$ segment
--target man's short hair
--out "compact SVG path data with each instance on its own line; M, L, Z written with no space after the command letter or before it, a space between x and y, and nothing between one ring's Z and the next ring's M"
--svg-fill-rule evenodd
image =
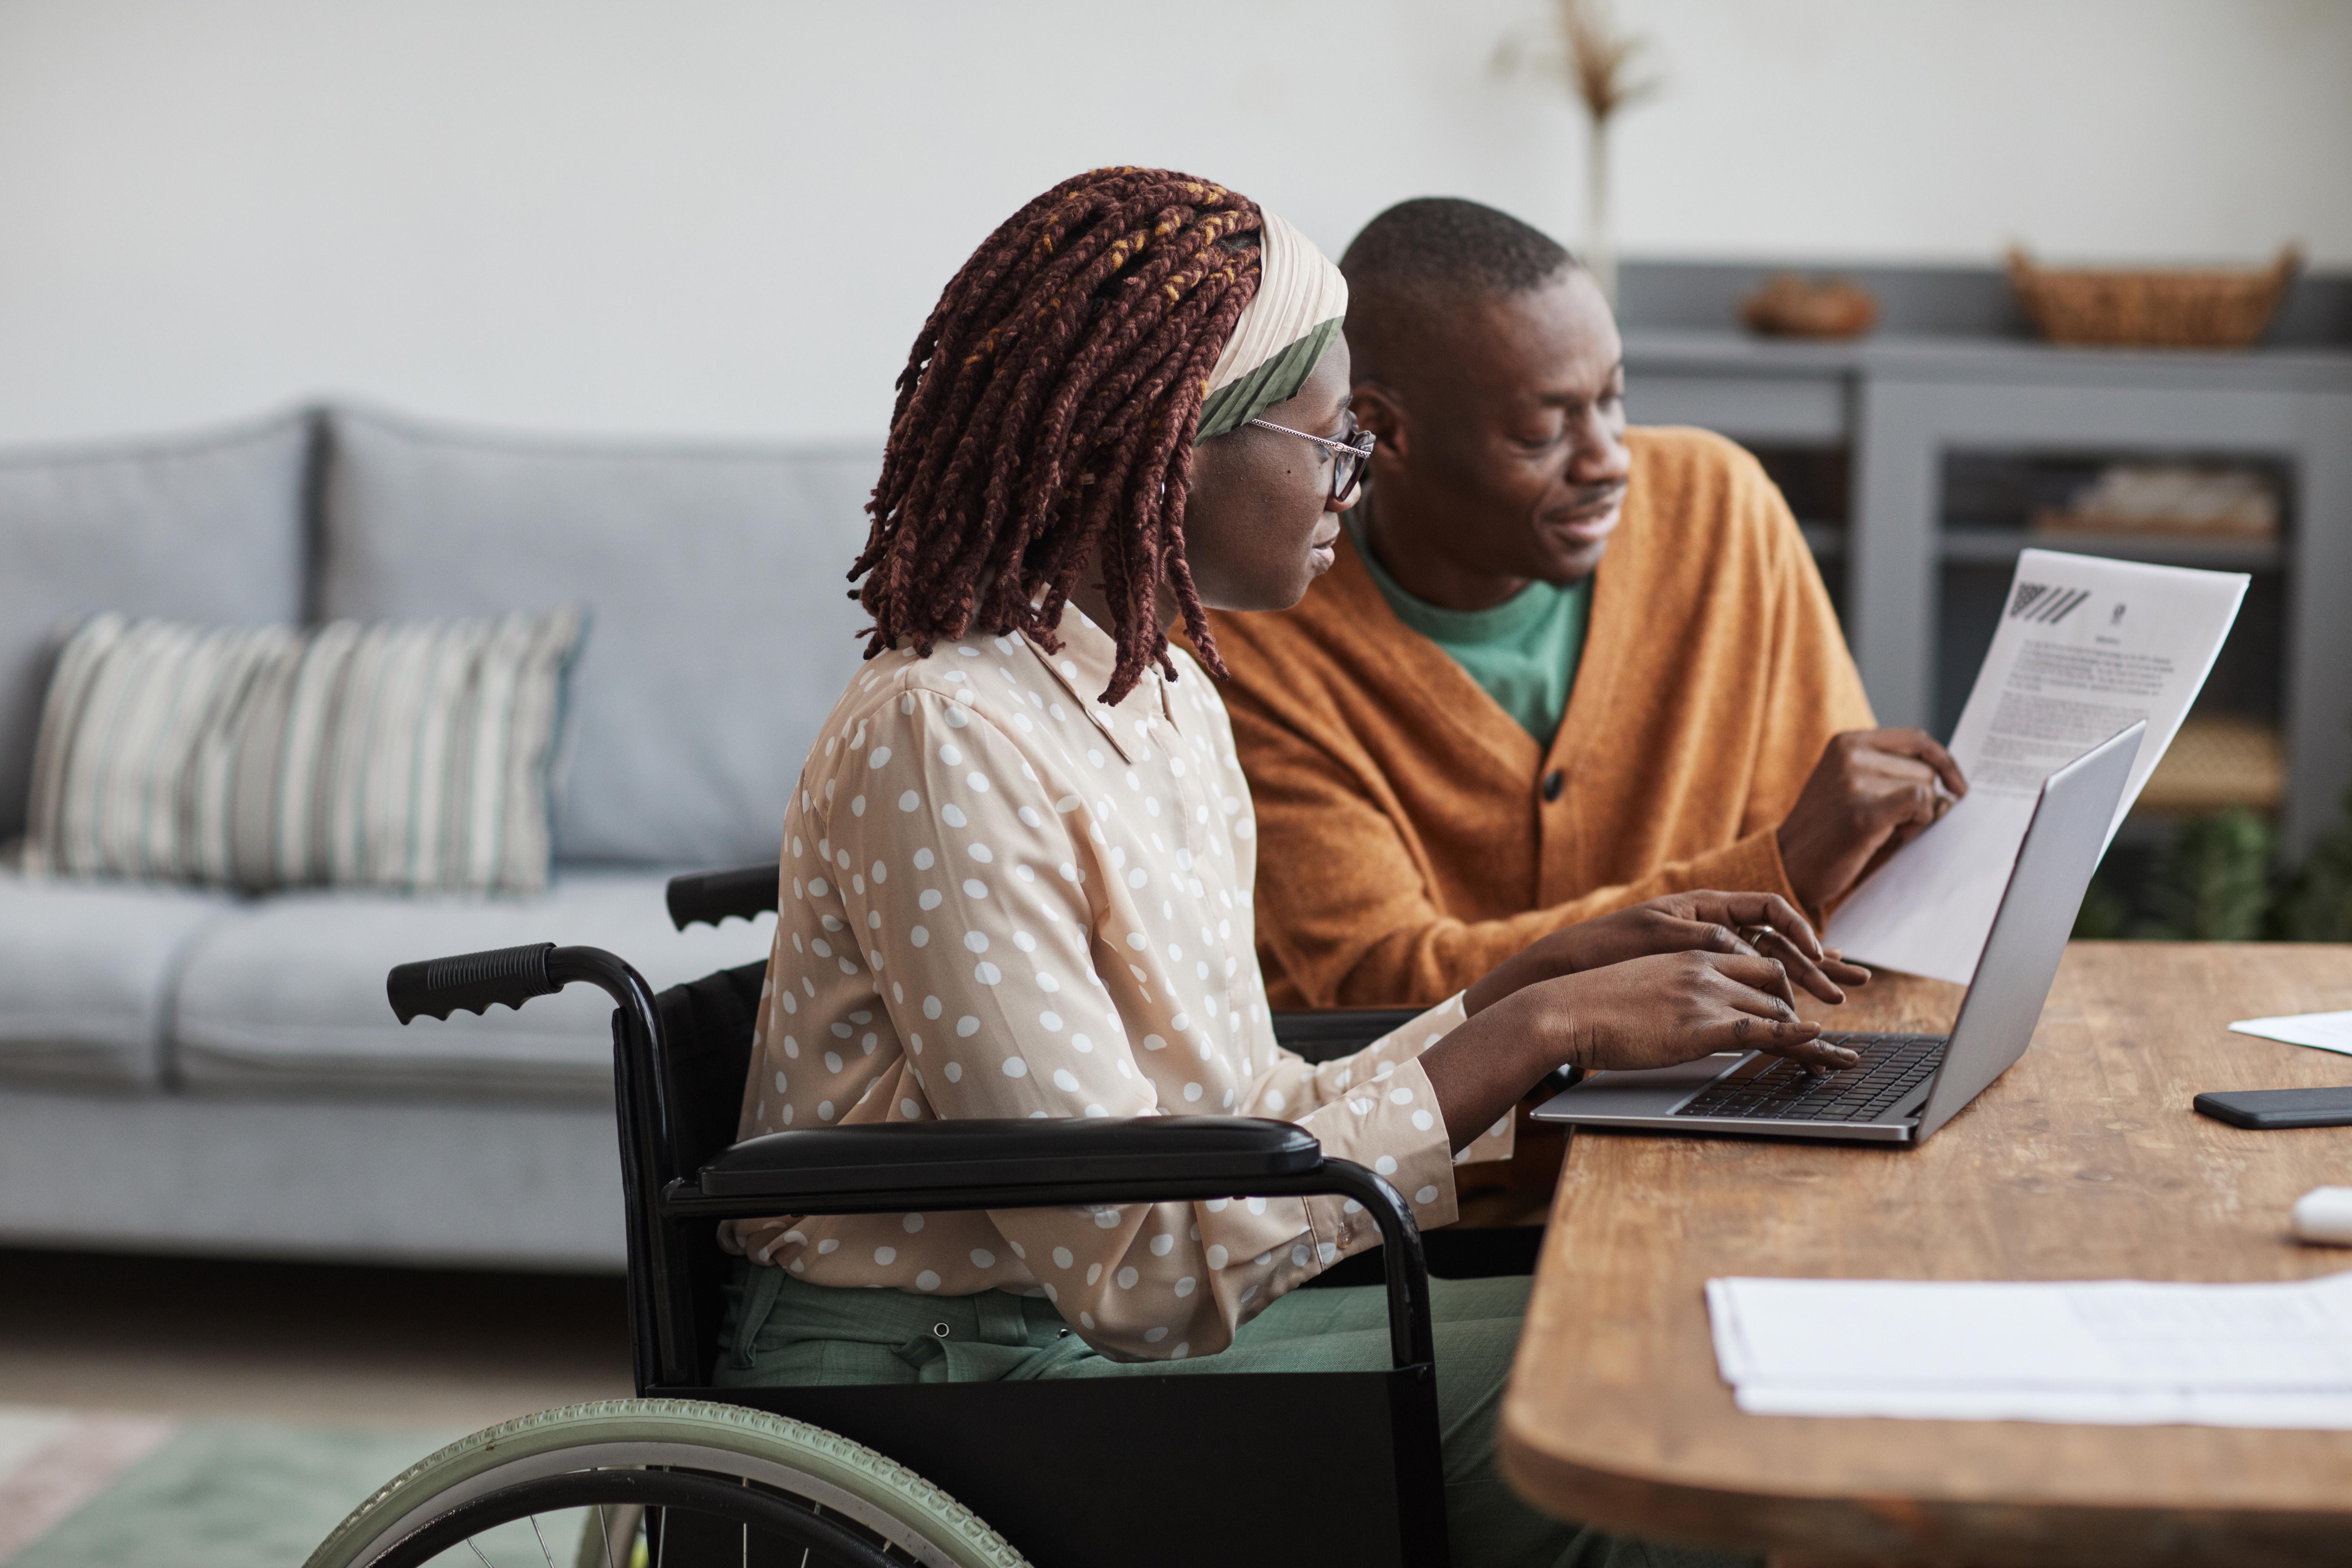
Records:
M1423 197L1396 204L1372 219L1349 244L1339 263L1353 292L1430 298L1470 292L1518 293L1542 287L1578 265L1570 252L1539 230L1498 209L1461 198Z

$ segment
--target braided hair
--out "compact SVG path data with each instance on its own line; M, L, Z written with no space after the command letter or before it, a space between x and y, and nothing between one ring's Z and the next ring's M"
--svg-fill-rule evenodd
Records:
M1245 197L1203 180L1165 170L1114 166L1075 176L1037 197L994 231L950 281L920 331L900 377L882 473L868 504L870 538L849 574L856 599L874 616L866 658L908 641L921 653L973 630L1024 633L1058 652L1055 628L1081 571L1096 560L1112 615L1117 659L1104 701L1121 700L1152 665L1174 676L1156 604L1160 582L1173 585L1192 645L1212 672L1225 675L1185 560L1182 531L1192 446L1210 373L1260 280L1259 209Z

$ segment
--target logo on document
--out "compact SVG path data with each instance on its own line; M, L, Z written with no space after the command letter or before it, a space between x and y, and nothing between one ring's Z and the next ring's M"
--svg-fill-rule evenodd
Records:
M2088 589L2057 589L2042 584L2017 583L2006 618L2028 620L2041 624L2053 625L2063 620L2092 595Z

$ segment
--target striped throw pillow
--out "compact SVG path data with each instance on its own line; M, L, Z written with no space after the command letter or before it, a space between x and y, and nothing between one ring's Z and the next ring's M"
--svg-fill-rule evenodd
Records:
M482 619L290 627L211 627L100 614L83 625L64 647L47 697L36 753L26 864L28 872L184 882L252 891L323 885L391 889L526 893L546 887L550 857L549 774L562 716L565 676L583 628L577 610Z

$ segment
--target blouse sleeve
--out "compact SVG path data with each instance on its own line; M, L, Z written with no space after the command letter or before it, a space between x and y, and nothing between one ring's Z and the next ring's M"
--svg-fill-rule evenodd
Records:
M1242 1106L1205 1103L1184 1067L1223 1047L1176 1025L1134 1041L1098 971L1145 932L1135 869L1107 860L1077 783L1039 774L1045 751L1024 746L970 705L919 689L898 694L860 723L833 757L825 784L828 837L817 845L896 1032L919 1095L888 1095L889 1079L877 1079L887 1114L971 1118L1134 1117L1180 1110L1243 1111ZM1122 1359L1171 1359L1216 1352L1266 1302L1378 1234L1339 1198L1224 1200L1001 1212L990 1218L1070 1324L1101 1352ZM1436 1224L1453 1216L1445 1139L1425 1077L1406 1053L1373 1092L1333 1101L1298 1119L1337 1153L1399 1170ZM860 1074L854 1059L840 1067L845 1106Z

